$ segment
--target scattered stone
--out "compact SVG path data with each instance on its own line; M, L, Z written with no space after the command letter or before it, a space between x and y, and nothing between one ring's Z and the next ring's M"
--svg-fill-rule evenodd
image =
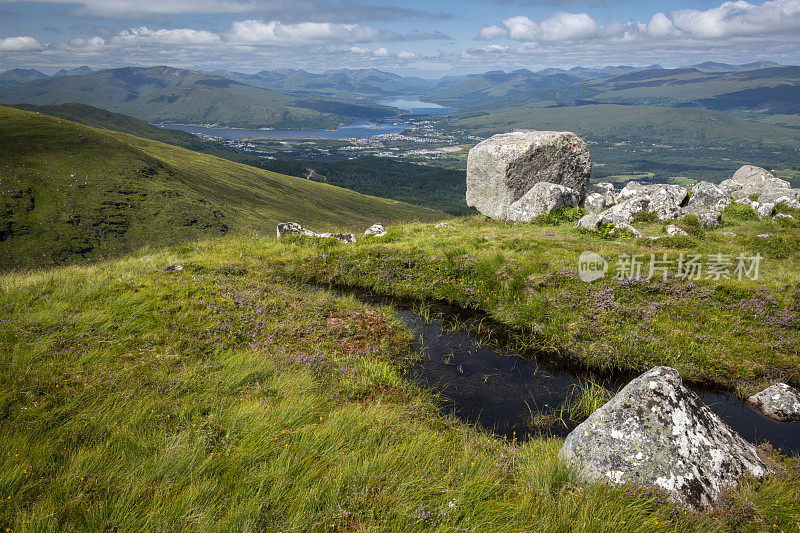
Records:
M706 181L698 182L693 188L691 197L686 207L695 208L693 207L708 209L722 212L732 201L730 195L722 189L714 184Z
M625 224L630 224L633 220L634 216L639 212L647 210L650 200L649 196L638 196L626 200L600 213L606 223L612 223L616 225Z
M666 225L666 233L671 236L687 236L689 235L686 231L679 227L675 225Z
M589 185L586 190L586 196L583 202L582 207L588 211L595 213L603 211L617 204L617 196L614 191L614 184L603 182Z
M180 271L184 270L184 267L180 265L170 265L163 270L166 272Z
M369 228L364 232L364 236L382 237L387 234L386 228L380 223L376 223Z
M720 234L722 235L734 237L738 234L736 234L732 232L725 231L721 231Z
M775 216L776 219L781 219L794 220L794 216L790 214L778 213Z
M723 490L734 487L741 476L748 474L758 477L767 474L767 466L760 458L755 447L745 441L684 386L678 371L667 367L656 367L633 380L610 401L600 408L568 435L559 453L561 459L574 465L585 480L598 480L618 484L628 483L643 486L658 486L669 492L674 500L689 508L701 510L713 505Z
M455 227L451 224L446 222L442 222L435 225L435 228L451 228Z
M800 394L797 390L786 384L782 383L778 383L748 398L748 402L753 404L757 407L768 417L783 422L800 422Z
M768 239L772 237L772 234L760 234L756 236L764 239Z
M639 238L646 238L646 236L640 231L634 227L629 224L625 223L620 223L615 225L609 233L612 236L617 236L626 232L632 233L634 237Z
M333 233L316 233L304 228L299 223L290 222L288 223L282 223L277 225L277 238L279 239L285 235L303 235L318 238L333 238L343 243L355 243L356 239L354 234Z
M566 186L545 182L538 182L533 185L530 190L508 208L506 219L515 222L528 222L541 215L551 213L568 206L576 206L579 202L579 195L577 191Z
M705 228L710 229L718 227L721 223L721 212L705 208L695 206L691 207L688 206L681 209L681 216L694 215L698 218L701 224Z
M591 171L591 161L588 145L572 132L532 131L496 135L478 144L469 151L467 166L467 187L466 200L468 205L476 208L483 214L494 219L506 220L510 206L521 199L536 183L545 182L563 186L575 190L579 199L585 194Z

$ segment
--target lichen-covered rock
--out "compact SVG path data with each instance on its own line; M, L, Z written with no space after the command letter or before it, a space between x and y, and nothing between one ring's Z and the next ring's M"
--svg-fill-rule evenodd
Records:
M782 422L800 422L800 392L788 385L783 383L778 383L748 398L748 401L759 408L766 416Z
M779 188L791 188L790 182L774 177L774 175L765 169L760 167L749 165L745 165L738 169L733 176L732 180L742 185L742 187L750 187L754 189L758 189L765 190Z
M779 188L768 190L760 194L758 198L758 202L764 204L774 204L776 205L782 203L793 208L800 208L800 189L792 189Z
M364 232L364 236L381 237L385 236L387 234L386 227L379 223L374 224Z
M616 226L608 233L612 236L618 236L622 235L631 234L637 238L646 238L645 234L640 231L631 225L626 223L622 223L614 225Z
M508 208L506 219L515 222L528 222L541 215L551 213L568 206L576 206L579 202L579 195L577 191L566 186L545 182L538 182L532 186L530 190Z
M288 223L282 223L277 225L277 237L279 240L282 236L289 235L303 235L318 238L333 238L343 243L355 243L356 239L354 234L334 233L316 233L303 227L299 223L290 222Z
M688 206L681 209L681 217L689 215L693 215L697 217L704 228L710 229L718 227L721 223L721 212L696 206Z
M692 188L692 194L686 207L694 208L693 207L708 209L721 212L730 204L732 200L729 194L714 184L706 181L701 181Z
M576 223L574 227L581 228L594 231L599 230L604 223L603 215L599 214L590 213L590 214L585 215Z
M637 213L647 210L650 202L650 196L644 195L630 198L600 213L603 219L604 223L611 223L616 225L625 224L630 224Z
M561 459L573 465L584 479L620 484L627 483L643 486L656 486L667 490L676 501L690 508L701 510L713 504L722 491L734 486L740 477L747 474L759 477L767 473L767 468L755 449L711 411L698 397L684 386L678 372L669 367L656 367L633 380L609 402L600 408L568 435L559 453Z
M687 189L678 185L661 184L643 185L635 181L631 181L621 190L618 196L618 201L625 201L640 198L647 198L648 202L645 210L654 213L661 220L673 220L679 217L681 212L681 207L687 196Z
M467 165L467 185L466 200L468 205L474 207L483 214L494 219L506 220L510 206L522 198L536 183L546 182L564 186L576 191L580 200L584 195L591 172L591 160L588 147L584 141L572 132L533 131L529 132L518 132L496 135L478 144L469 151Z
M687 232L681 228L675 225L666 225L666 233L671 236L688 236Z
M586 190L586 196L581 207L593 213L597 213L614 206L617 202L617 196L614 190L613 184L609 183L599 183L589 185Z
M742 184L732 179L726 179L719 184L718 187L727 194L732 196L735 192L743 188Z

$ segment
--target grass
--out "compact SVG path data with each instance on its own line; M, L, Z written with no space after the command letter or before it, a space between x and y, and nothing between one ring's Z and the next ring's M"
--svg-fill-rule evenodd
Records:
M402 378L410 337L387 307L370 308L353 299L299 286L285 276L289 265L320 254L339 257L398 247L415 236L443 244L443 237L432 237L430 225L395 227L385 243L351 245L227 237L160 251L142 251L119 261L0 276L0 529L18 531L277 531L667 531L792 530L800 517L800 464L797 459L780 459L779 473L762 481L744 480L718 512L696 515L679 511L659 493L634 487L582 484L556 459L561 440L533 440L524 444L509 443L441 415L432 397ZM473 233L472 245L484 241L482 232L528 232L515 246L542 247L553 227L508 228L466 220L457 222L453 233ZM452 264L466 270L482 260L456 254ZM170 264L183 264L185 270L164 272ZM404 264L412 258L403 252L397 259ZM540 232L545 240L529 239Z
M343 229L360 232L378 221L385 223L397 220L434 220L443 217L443 213L391 200L373 197L321 183L285 176L138 137L93 128L44 115L0 106L0 270L41 267L56 264L92 261L125 253L146 245L175 244L230 233L273 233L278 222L297 221L316 231Z

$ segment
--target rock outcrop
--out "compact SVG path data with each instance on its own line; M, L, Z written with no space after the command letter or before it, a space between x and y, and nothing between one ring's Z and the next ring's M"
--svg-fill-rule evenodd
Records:
M533 131L529 132L518 132L496 135L478 144L469 151L467 166L467 187L466 200L468 205L474 207L483 214L494 219L506 220L511 206L527 194L536 183L545 182L566 187L575 190L579 199L584 196L591 172L591 160L587 144L572 132Z
M292 222L282 223L277 225L277 237L280 241L280 237L287 235L303 235L318 238L333 238L343 243L355 243L356 239L354 234L334 233L316 233L307 229L303 228L300 224Z
M576 190L564 186L547 182L538 182L532 186L530 190L519 199L509 206L506 217L507 220L517 222L528 222L540 215L551 213L567 206L576 206L579 202L579 196Z
M783 383L778 383L748 398L748 402L756 406L768 417L783 422L800 422L800 392L788 385Z
M679 217L681 213L681 207L687 196L687 190L683 186L663 184L643 185L635 181L631 181L621 190L618 196L621 201L625 201L640 198L645 198L648 200L647 205L644 210L656 214L660 220L673 220Z
M748 474L760 477L767 473L767 467L753 446L745 441L684 386L677 371L667 367L656 367L633 380L613 398L568 435L559 453L561 459L573 465L584 479L614 483L661 487L670 493L675 500L687 507L698 510L711 506L723 490L733 487L741 476Z

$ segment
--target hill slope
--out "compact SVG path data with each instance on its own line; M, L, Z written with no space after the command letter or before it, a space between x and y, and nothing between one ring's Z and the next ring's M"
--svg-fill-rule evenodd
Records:
M0 92L0 103L11 104L55 105L73 102L78 102L130 115L152 123L213 124L222 126L254 128L327 128L349 123L353 117L367 118L392 115L392 110L383 106L357 105L327 100L294 96L250 86L218 76L169 67L127 67L78 75L46 78L14 86Z
M335 229L362 230L377 221L441 218L442 213L402 203L371 197L328 185L285 176L129 135L96 129L43 115L0 106L0 244L0 269L32 267L94 259L122 253L147 245L184 242L206 236L254 230L271 234L279 221L296 220L316 230Z

